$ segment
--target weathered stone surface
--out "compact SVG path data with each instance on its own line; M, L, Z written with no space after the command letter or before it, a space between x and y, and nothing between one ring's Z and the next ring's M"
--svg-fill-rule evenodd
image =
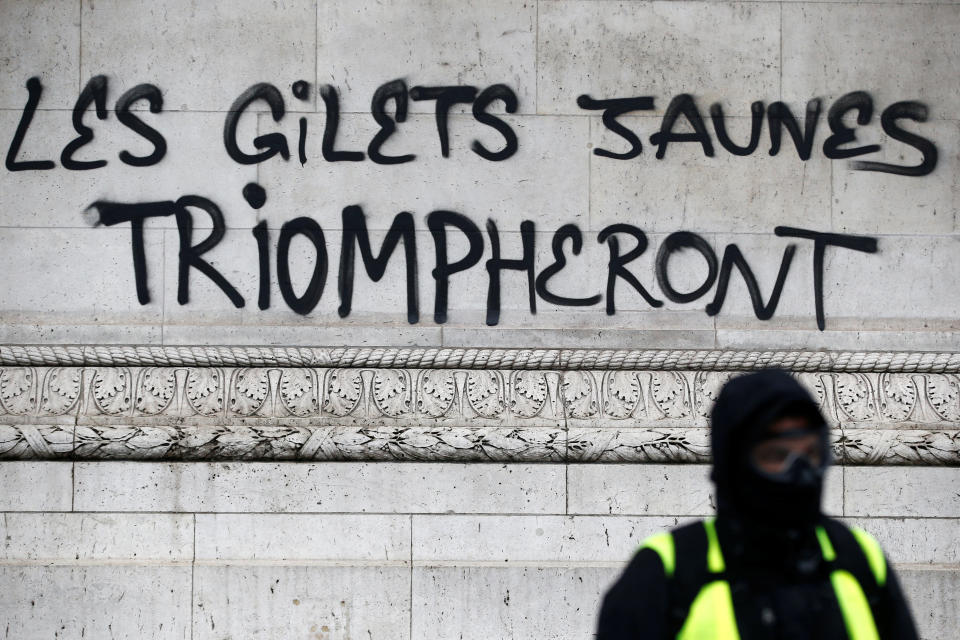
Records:
M163 640L186 640L190 638L191 570L190 566L139 566L135 565L49 566L0 564L0 581L5 586L0 592L0 608L4 613L5 631L12 638L35 640L54 637L89 638L127 637Z
M501 116L518 138L517 152L506 161L497 162L484 159L470 148L477 139L487 148L498 152L504 145L502 136L469 116L451 114L448 123L450 157L443 158L433 115L413 115L400 125L383 153L415 154L413 161L397 165L377 164L368 159L362 162L328 162L322 157L320 143L309 145L306 165L274 159L263 164L260 177L268 195L267 203L256 215L277 229L297 212L312 216L326 229L342 229L342 207L358 204L365 212L369 229L388 229L397 213L411 211L418 227L426 233L425 215L435 210L451 210L467 216L482 229L487 218L495 220L501 233L518 231L520 220L534 220L539 228L552 231L567 223L586 224L589 191L583 187L588 180L588 122L584 118L551 116ZM364 150L380 127L370 115L343 114L338 132L338 149ZM260 115L261 132L283 131L289 140L297 140L297 122L275 125L267 114ZM308 131L321 136L325 115L308 116ZM423 244L424 257L433 258L429 236Z
M586 93L597 99L645 95L657 97L656 109L665 109L673 95L685 92L697 93L706 104L721 99L732 113L749 114L749 102L777 95L779 84L777 71L780 41L779 12L774 4L722 3L697 4L679 3L601 3L584 1L576 2L543 2L539 6L538 107L544 113L583 113L577 108L576 96Z
M838 163L833 170L833 190L835 197L833 212L834 229L843 233L900 234L948 234L956 232L957 212L960 207L960 125L955 121L934 120L923 124L924 135L938 142L938 157L937 168L926 189L918 190L910 188L909 177L892 176L888 174L852 170ZM891 139L882 133L871 136L882 148L880 152L863 156L863 158L902 166L917 165L923 159L916 149Z
M84 81L95 73L109 73L130 86L143 82L151 82L164 90L166 110L202 110L227 111L235 99L256 82L271 82L283 90L287 100L294 102L288 88L296 79L315 80L316 4L313 0L292 0L266 6L251 0L217 2L213 5L192 0L176 0L160 5L147 1L134 3L112 0L83 3L82 19L82 63L80 71ZM254 108L267 108L261 104Z
M189 563L194 557L194 527L192 515L154 514L6 513L0 521L0 558L6 562L18 562L65 564L76 562L105 564L116 563Z
M568 514L620 514L627 515L706 516L714 514L716 508L708 465L615 464L593 465L570 464L568 472ZM844 469L835 467L828 470L824 490L824 512L833 515L843 515L846 505L843 501Z
M515 3L509 0L460 0L444 3L442 8L428 0L408 1L401 12L391 5L337 0L318 4L318 83L333 83L341 91L341 109L348 111L369 111L371 98L379 85L397 78L405 78L410 85L436 86L475 85L481 90L492 84L505 83L518 93L520 113L535 113L536 3ZM410 112L431 113L434 107L433 101L410 103Z
M148 271L157 275L150 290L155 304L142 307L137 300L130 244L130 230L116 228L80 229L58 229L0 228L0 271L21 276L4 278L3 309L0 314L0 338L5 342L30 342L80 339L94 328L105 342L128 342L159 343L159 326L162 320L162 289L160 282L161 237L159 231L145 230L144 241ZM110 277L91 278L88 268ZM64 328L54 336L50 329ZM98 251L90 252L91 245L96 245ZM84 265L83 270L70 265Z
M910 350L939 351L945 349L954 349L957 341L956 333L944 322L942 331L931 331L926 328L933 324L941 324L936 321L932 323L921 319L903 320L896 323L903 328L898 330L864 330L863 325L880 324L890 327L893 323L884 319L875 323L868 319L860 319L861 327L854 329L855 319L827 317L828 328L823 332L814 332L815 318L811 315L782 328L779 321L773 319L767 328L744 328L740 319L727 320L724 316L717 316L716 346L723 349L761 350L774 348L779 349L806 349L827 348L860 351L882 351L892 343Z
M252 637L282 640L296 637L400 639L410 638L410 569L405 567L307 566L246 566L241 564L224 566L197 566L194 577L195 599L192 638L216 640L225 637Z
M917 564L960 565L960 540L957 535L960 520L947 518L848 518L844 520L848 525L859 526L872 534L878 541L884 550L889 562L896 564L902 563Z
M410 519L406 516L322 514L197 514L196 557L198 561L231 563L258 562L369 562L383 561L388 563L407 562L410 557Z
M851 91L866 90L873 95L877 112L894 102L904 100L918 100L929 105L934 118L954 118L960 110L960 103L951 87L956 80L956 70L948 61L958 54L958 43L954 36L960 26L960 14L953 5L912 6L899 4L875 7L854 3L787 3L783 5L782 30L783 99L799 105L816 96L822 96L828 105L833 99Z
M627 561L647 536L683 523L686 518L663 517L587 516L534 516L440 515L440 516L413 516L413 561L416 566L451 565L475 563L550 564L619 563Z
M848 467L844 469L844 515L866 517L922 517L955 518L960 517L960 496L956 491L960 468L915 468L908 470L904 468Z
M100 462L75 464L75 509L85 511L343 512L418 513L562 513L564 509L563 468L559 465L531 465L382 463L216 464L182 463L178 464Z
M0 484L4 489L0 493L0 511L70 511L72 503L72 474L73 464L68 462L2 461L0 465Z
M619 571L611 567L504 567L502 561L499 566L463 567L415 567L413 573L412 636L416 638L448 638L483 639L494 635L506 637L530 637L559 639L588 637L595 631L596 615L602 595ZM550 606L545 606L544 596L550 593Z
M933 640L947 640L955 636L957 625L957 612L960 608L960 572L954 566L942 570L923 570L903 569L899 571L899 576L909 602L921 637Z
M624 328L632 324L629 320L618 318L612 321L606 316L598 315L594 318L584 317L573 320L588 326L609 325L609 328L552 328L537 330L531 328L501 329L492 335L479 325L443 326L444 347L466 347L509 348L524 345L534 348L562 347L608 349L655 348L668 344L681 348L700 349L714 347L716 334L710 329L646 329ZM658 325L661 319L681 325L687 324L687 317L678 322L674 314L665 315L651 314L651 318L642 324ZM703 322L694 317L692 324L700 325L713 323L708 319Z
M704 516L715 512L707 465L610 465L594 466L573 464L568 467L568 509L570 514L615 514Z
M827 230L831 222L831 162L822 155L813 156L806 162L800 160L788 136L779 153L773 158L766 153L769 143L767 129L761 135L759 149L747 157L733 155L720 146L713 125L705 125L714 147L714 157L707 157L699 142L674 142L666 145L663 159L656 158L657 147L647 141L660 130L661 117L623 116L617 121L634 132L644 143L641 155L629 161L592 155L590 161L591 230L599 230L611 223L630 222L648 233L690 230L699 233L752 233L771 234L756 241L780 245L785 243L772 237L774 228L778 225ZM622 137L605 127L600 118L590 118L593 148L623 153L630 149ZM737 144L745 145L750 137L751 118L725 117L726 131ZM696 107L708 123L710 102L699 97ZM684 120L681 116L676 129L691 130ZM740 109L739 105L724 104L728 113ZM816 141L818 145L830 134L819 132ZM664 95L660 107L664 108L668 97Z
M912 325L918 328L921 322L956 321L956 309L960 308L960 275L953 266L953 260L960 248L960 236L954 235L937 236L892 236L881 238L878 243L879 256L844 250L829 251L824 262L835 282L860 282L863 286L847 287L832 287L824 291L824 306L834 318L867 318L887 319L896 327L898 318L917 319ZM890 305L890 300L897 300L895 305ZM920 269L915 269L919 264L926 265Z
M76 98L80 47L79 10L75 3L65 3L54 0L11 0L0 5L0 24L7 25L6 36L0 40L0 109L22 109L27 100L27 91L24 86L28 78L39 75L44 91L41 106L45 108L71 108Z
M123 124L112 110L102 122L89 112L84 123L95 132L92 140L76 153L77 160L105 160L106 166L86 171L67 170L61 166L61 150L77 137L69 112L40 110L33 117L20 154L19 160L53 160L57 166L54 170L0 171L0 226L77 229L79 238L102 238L81 233L98 222L96 212L87 209L99 201L129 203L176 200L185 195L197 195L213 201L221 211L227 228L249 229L256 221L254 212L240 194L244 185L257 179L257 166L238 164L229 157L223 145L224 113L174 111L167 102L163 113L153 114L146 110L146 101L132 105L137 118L161 133L166 143L165 155L159 164L151 166L130 166L118 157L124 151L139 157L147 156L154 151L152 144ZM191 206L195 243L207 235L213 224L209 214ZM0 134L6 140L13 138L21 114L15 111L0 111ZM150 218L143 224L148 236L160 228L176 229L177 223L173 216ZM256 117L241 119L237 138L246 142L256 136ZM129 247L126 261L115 268L86 272L106 274L133 273ZM111 85L109 91L111 107L125 87ZM129 246L129 224L123 223L113 228L114 233L122 233ZM156 279L154 289L159 289L161 274L157 269L149 269L150 276ZM96 245L96 241L86 241L74 252ZM154 259L155 250L148 245L148 259Z

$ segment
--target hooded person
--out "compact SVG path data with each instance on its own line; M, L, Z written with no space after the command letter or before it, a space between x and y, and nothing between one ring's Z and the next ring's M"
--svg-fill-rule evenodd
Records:
M711 440L717 516L647 538L603 600L598 623L597 640L692 639L746 640L773 638L790 639L906 640L918 637L896 578L877 542L863 530L849 528L823 515L821 507L825 471L830 463L829 430L816 402L794 377L780 370L765 370L733 378L722 388L711 414Z

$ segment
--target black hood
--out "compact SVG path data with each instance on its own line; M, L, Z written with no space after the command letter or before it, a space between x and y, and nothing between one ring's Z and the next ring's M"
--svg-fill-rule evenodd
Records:
M757 439L773 421L784 416L805 416L821 433L825 444L827 427L817 404L806 390L794 377L782 370L769 369L732 378L722 389L712 411L711 420L711 443L713 458L712 478L716 486L718 513L749 519L769 519L776 516L778 508L785 507L776 498L779 490L786 499L792 499L792 487L763 487L764 480L752 473L747 462L747 453ZM807 517L819 516L820 486L816 486L815 496L807 492L808 512ZM764 489L771 489L772 493L765 493Z

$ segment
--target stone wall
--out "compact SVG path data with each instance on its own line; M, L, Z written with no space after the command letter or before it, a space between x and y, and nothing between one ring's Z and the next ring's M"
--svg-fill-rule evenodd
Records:
M644 536L713 511L706 465L423 463L288 463L16 462L0 465L3 482L2 608L9 637L312 638L395 637L426 638L590 638L600 597ZM875 533L896 565L924 638L952 638L958 609L960 542L956 534L960 517L955 468L844 467L828 476L827 510Z
M829 417L836 464L829 475L826 510L875 533L900 574L924 638L954 638L960 625L960 182L959 4L545 0L277 1L6 0L0 4L0 138L7 147L0 191L0 611L8 638L589 638L601 595L645 535L712 512L707 415L720 384L740 372L774 365L792 370ZM428 87L460 87L443 129ZM403 240L386 263L375 262L392 224ZM361 213L372 247L352 250ZM760 137L746 156L728 150L748 144L756 123ZM244 106L241 96L259 82L259 98ZM798 141L780 124L796 115ZM848 158L842 152L866 145L880 148ZM383 156L416 155L410 162L385 163Z

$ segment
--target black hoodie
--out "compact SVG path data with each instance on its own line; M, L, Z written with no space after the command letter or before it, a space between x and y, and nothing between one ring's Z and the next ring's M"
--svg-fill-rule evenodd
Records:
M822 460L828 460L826 424L810 394L790 375L780 370L766 370L734 378L722 389L711 415L711 442L714 459L711 476L716 486L718 536L727 567L740 635L743 640L766 638L826 640L848 638L815 532L816 525L829 525L830 530L844 530L841 524L829 520L820 513L823 468L802 467L788 482L777 482L758 474L747 462L747 453L776 419L786 416L806 417L810 426L822 434ZM641 549L603 599L598 626L597 640L665 640L675 636L686 612L678 603L676 584L669 583L658 555L651 549ZM882 640L911 640L918 637L892 568L888 568L888 578L882 590L876 594L875 620ZM676 541L703 527L699 521L674 530ZM701 562L704 549L693 554Z

